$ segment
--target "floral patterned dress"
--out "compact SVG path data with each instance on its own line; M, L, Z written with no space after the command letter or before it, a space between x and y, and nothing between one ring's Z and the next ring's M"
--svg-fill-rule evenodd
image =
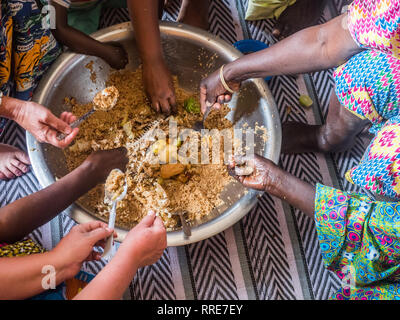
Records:
M33 92L43 75L59 55L61 53L61 49L51 32L50 28L45 28L43 22L47 13L43 13L39 6L41 3L34 0L6 0L1 2L0 34L1 38L0 55L0 90L6 95L11 95L18 99L29 100L32 98Z
M365 188L377 194L385 196L397 201L400 197L400 72L400 0L355 0L348 8L348 25L350 32L357 44L365 50L353 57L343 65L338 68L334 74L336 85L336 93L342 105L361 119L367 119L372 123L371 132L375 135L359 164L346 173L346 177L349 181Z
M400 202L381 202L373 201L365 195L351 194L318 184L316 189L315 208L315 219L320 246L325 266L338 275L342 282L341 288L332 298L341 300L345 299L376 300L400 299Z

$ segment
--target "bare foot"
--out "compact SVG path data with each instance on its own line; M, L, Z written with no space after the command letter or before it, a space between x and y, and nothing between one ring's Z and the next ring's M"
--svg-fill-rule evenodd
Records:
M289 36L303 29L317 24L325 6L325 0L297 0L294 4L290 6L282 13L277 22L272 32L272 33L276 38L281 39Z
M196 27L206 30L208 30L209 23L208 22L209 4L210 0L183 0L180 12L177 21Z
M301 123L293 122L287 122L282 125L282 154L295 154L307 152L317 152L321 151L319 147L319 140L320 130L321 126L317 125L310 125Z
M5 144L0 144L0 180L7 180L15 178L21 176L29 171L30 160L26 153L12 146Z

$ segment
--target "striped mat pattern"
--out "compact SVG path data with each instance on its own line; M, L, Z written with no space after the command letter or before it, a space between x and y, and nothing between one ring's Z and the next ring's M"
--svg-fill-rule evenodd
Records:
M266 194L259 199L257 206L237 224L212 238L193 244L181 247L169 247L157 264L139 270L123 298L130 299L215 299L226 300L247 299L278 300L327 299L340 285L339 279L324 268L313 221L298 210L275 198ZM288 120L314 124L322 123L326 117L329 99L333 85L332 70L303 75L274 77L268 84L276 102L283 122ZM312 154L294 155L282 155L280 161L281 166L296 176L313 183L319 182L350 191L360 191L344 179L344 173L359 161L369 138L359 135L354 148L346 152L329 155ZM215 0L211 2L209 18L210 26L209 31L230 43L243 39L257 39L272 45L276 40L270 33L274 25L274 20L267 20L251 22L243 19L248 0ZM67 233L75 223L67 214L62 214L32 233L31 237L49 249L55 246L61 237ZM33 172L8 182L0 182L0 201L3 206L40 188ZM25 132L14 123L8 122L0 141L25 149ZM126 9L107 9L103 14L101 27L130 20ZM320 20L321 24L340 13L344 0L331 1ZM163 20L176 20L181 1L175 0L164 14ZM315 101L313 109L305 109L298 106L298 99L301 94L309 94ZM84 264L84 271L96 273L105 265L104 261ZM291 112L287 112L287 107L291 107Z

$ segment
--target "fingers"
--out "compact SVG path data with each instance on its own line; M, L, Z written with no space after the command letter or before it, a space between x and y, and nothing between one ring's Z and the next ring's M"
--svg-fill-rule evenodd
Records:
M98 228L93 230L89 232L88 236L90 239L93 246L98 242L103 239L105 239L109 237L113 234L114 230L108 228L100 227Z
M176 113L177 111L177 106L176 99L175 95L173 96L169 98L168 97L168 101L172 111L172 113Z
M153 227L158 228L165 230L165 227L163 222L161 218L160 217L156 217L153 224Z
M171 113L171 109L168 99L165 99L160 101L160 106L162 113L167 114L165 115L169 115Z
M44 121L42 122L46 125L56 130L57 131L65 134L68 135L72 132L72 128L69 125L69 124L62 120L58 118L49 111L48 111L47 115Z
M99 228L107 228L108 226L105 222L99 221L90 221L90 222L82 224L81 224L78 226L81 230L83 232L89 232L95 230Z
M64 112L60 115L60 119L68 124L70 124L77 120L77 118L73 113L69 112Z
M172 113L176 113L177 111L176 99L174 95L165 99L153 100L152 105L153 109L157 112L159 113L161 112L167 115L170 115L172 111Z
M161 107L160 109L160 105L158 101L154 100L153 102L152 100L152 108L158 113L160 113Z
M206 112L207 108L206 100L207 98L207 90L206 86L202 85L200 88L200 99L201 111L203 115Z
M74 128L71 132L71 133L66 136L62 141L57 138L58 132L54 130L48 130L45 137L45 142L49 143L59 148L65 148L70 145L77 135L79 131L79 128Z
M148 215L143 218L139 224L145 227L151 227L155 221L156 215L154 211L149 211Z
M217 97L217 101L220 105L228 102L231 100L231 96L227 94L222 94L224 95L221 95Z
M95 261L95 260L97 261L101 259L101 254L98 252L93 250L85 260L86 261Z
M47 126L47 130L44 133L44 141L53 145L60 148L64 148L71 144L80 130L78 128L72 129L69 125L77 119L72 113L68 112L63 112L59 119L50 112L49 111L46 118L43 122L44 125ZM66 138L62 140L58 140L57 136L60 132L66 134L67 134Z

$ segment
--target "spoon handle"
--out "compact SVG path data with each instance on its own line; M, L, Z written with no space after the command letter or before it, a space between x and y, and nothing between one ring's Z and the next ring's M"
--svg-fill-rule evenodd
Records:
M212 105L207 105L206 111L205 112L203 116L203 126L204 128L204 124L206 120L212 109Z
M84 121L92 114L95 112L95 109L91 109L91 110L82 116L72 123L70 125L71 128L73 129L77 127ZM63 133L59 133L61 134L58 134L57 139L60 141L64 139L67 135Z
M191 229L183 215L184 214L179 214L182 226L183 231L185 235L185 236L190 237L191 235Z
M110 260L114 254L115 250L113 250L113 243L114 239L112 234L107 240L105 246L104 251L102 257L105 259ZM116 211L117 201L114 201L111 209L109 219L108 226L110 229L114 229L116 216Z

